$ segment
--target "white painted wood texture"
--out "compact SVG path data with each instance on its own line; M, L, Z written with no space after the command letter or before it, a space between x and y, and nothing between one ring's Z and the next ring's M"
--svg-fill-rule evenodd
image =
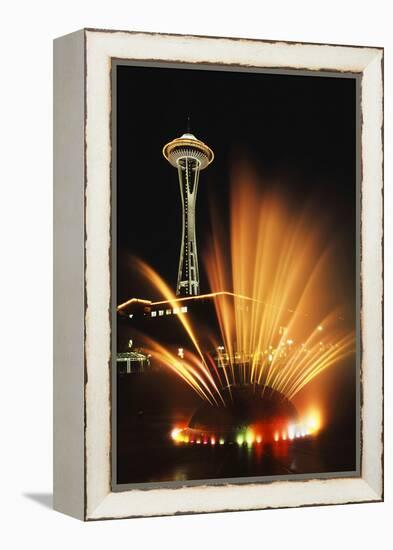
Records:
M54 416L54 461L53 476L55 509L84 520L84 497L85 493L84 476L84 269L84 178L85 157L84 148L85 135L84 104L84 31L79 31L54 41L54 394L53 398Z

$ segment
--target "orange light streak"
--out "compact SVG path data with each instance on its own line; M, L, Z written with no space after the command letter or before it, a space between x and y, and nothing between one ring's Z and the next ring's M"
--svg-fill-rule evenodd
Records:
M213 231L209 250L203 259L212 292L197 296L177 298L164 280L150 266L136 259L137 268L144 277L162 296L163 300L153 301L134 298L118 306L118 311L136 302L154 307L169 303L173 309L185 302L213 299L220 333L216 343L217 357L213 359L207 352L203 351L189 316L180 311L177 315L195 350L182 360L157 342L150 342L151 353L176 373L203 398L214 404L225 403L220 390L224 384L229 388L235 383L260 384L274 389L291 399L306 387L320 373L352 356L355 350L355 329L347 324L345 299L338 292L340 282L332 267L336 265L333 247L326 242L318 215L310 207L297 211L286 206L280 197L261 192L262 186L249 171L237 172L231 196L229 235L224 235L218 214L212 216ZM291 439L296 435L287 432L284 437Z
M256 383L276 389L291 399L316 376L354 353L354 331L345 326L343 319L344 304L337 305L336 290L339 286L332 270L335 250L325 242L319 217L309 207L295 213L273 194L261 194L261 186L248 170L237 172L231 198L229 252L223 249L223 237L219 216L213 212L213 234L210 249L205 256L205 264L211 289L216 296L229 288L232 292L227 300L215 300L216 312L231 376L235 382L234 364L239 364L238 375L243 383Z

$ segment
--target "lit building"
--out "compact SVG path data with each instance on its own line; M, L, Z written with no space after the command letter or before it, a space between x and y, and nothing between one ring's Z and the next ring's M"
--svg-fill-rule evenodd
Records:
M150 367L150 358L146 355L140 352L132 351L127 351L129 352L118 353L116 358L118 373L121 375L144 371L146 368Z
M211 350L211 338L219 338L219 328L215 308L215 299L225 299L231 297L226 293L219 293L185 297L180 297L171 302L165 301L153 301L134 298L118 306L117 310L118 314L118 350L125 350L128 346L129 339L132 338L136 346L143 346L141 335L146 336L165 345L177 348L190 348L190 341L178 315L183 314L198 331L198 337L206 350Z
M204 169L213 161L214 155L212 150L205 144L190 133L186 133L165 145L163 149L163 154L170 164L178 170L182 207L182 234L176 293L181 296L195 296L200 294L200 285L195 225L195 210L200 171Z
M180 297L170 302L165 300L155 301L133 298L118 306L118 350L127 349L130 337L138 347L143 347L142 334L164 345L178 349L190 349L190 339L179 317L182 313L197 332L201 348L210 353L224 367L227 362L227 352L222 345L222 338L216 308L221 305L234 312L235 308L240 308L246 311L252 307L252 299L234 294L230 292L218 292L196 296ZM244 362L244 356L238 358L234 356L234 361Z

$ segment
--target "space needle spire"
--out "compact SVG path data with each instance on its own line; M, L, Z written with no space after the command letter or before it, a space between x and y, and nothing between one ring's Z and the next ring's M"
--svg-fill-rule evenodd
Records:
M200 171L206 168L214 159L213 151L205 144L194 136L190 130L190 117L187 116L187 131L180 137L166 144L163 149L163 154L167 161L178 170L178 175L182 205L182 232L176 294L183 296L194 296L200 294L200 286L195 223L195 210Z

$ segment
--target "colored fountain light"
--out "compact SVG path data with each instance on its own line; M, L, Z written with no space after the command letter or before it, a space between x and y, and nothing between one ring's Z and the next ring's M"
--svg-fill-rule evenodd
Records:
M221 438L228 442L251 446L258 441L262 441L262 431L264 434L266 442L272 439L273 430L277 426L297 419L298 415L296 408L281 394L271 389L267 389L263 386L241 384L223 389L222 394L225 405L212 407L209 403L201 403L188 422L187 430L191 433L203 434Z
M218 437L214 431L209 431L209 426L203 425L204 426L194 427L187 426L182 428L176 427L172 430L171 435L172 440L177 444L202 444L206 446L210 446L230 444L236 443L240 448L244 446L251 448L256 445L260 445L264 440L261 434L256 432L252 426L246 426L239 428L215 425L215 429L226 430L226 438L222 435ZM266 439L265 444L283 443L287 442L290 444L293 440L312 437L317 434L321 427L320 412L314 409L314 411L303 419L296 422L289 422L285 430L274 428L275 424L282 423L282 417L271 422L258 422L259 430L263 424L266 434ZM314 425L314 429L309 428L310 424Z
M177 442L181 440L182 436L182 430L179 428L174 428L171 433L171 436L173 440Z
M317 426L317 418L321 428L321 414L316 409L301 418L294 405L281 394L265 387L239 385L231 388L232 401L225 406L213 407L209 404L203 402L192 416L187 425L182 427L175 427L170 434L176 444L186 444L194 442L202 446L229 445L236 444L240 447L252 448L262 444L267 445L280 443L280 445L289 444L295 439L311 437L316 434L318 430L310 431L309 425ZM228 401L229 388L223 391L224 401Z
M296 433L296 429L294 424L290 424L289 426L288 424L288 436L290 440L293 440L295 437Z
M247 429L246 432L245 436L245 440L248 446L250 446L254 443L255 439L254 433L251 429Z

